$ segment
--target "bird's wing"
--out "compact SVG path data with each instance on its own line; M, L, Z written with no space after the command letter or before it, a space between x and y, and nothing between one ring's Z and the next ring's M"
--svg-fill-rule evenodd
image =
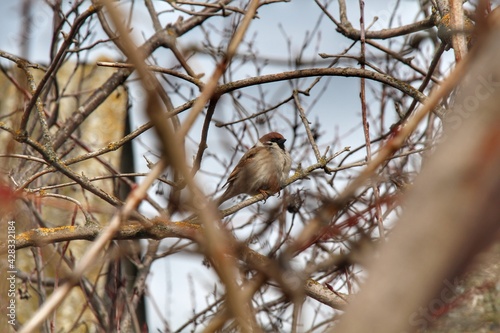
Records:
M255 155L261 150L267 148L265 147L259 146L257 147L253 147L244 154L238 163L229 176L227 181L226 184L231 183L235 178L237 174L237 170L245 167L249 164L253 163Z

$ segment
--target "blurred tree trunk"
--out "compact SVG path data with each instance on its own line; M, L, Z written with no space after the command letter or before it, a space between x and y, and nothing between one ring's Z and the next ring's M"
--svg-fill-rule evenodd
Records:
M16 255L17 285L19 289L16 307L18 320L25 323L52 292L54 285L60 285L71 272L73 265L86 250L89 243L85 240L69 243L51 244L36 248L18 250ZM91 225L97 223L105 224L113 213L101 199L91 194L85 194L76 187L64 186L57 191L59 197L51 196L44 197L44 193L36 194L34 200L17 201L17 205L1 208L10 210L10 214L2 214L2 227L11 219L16 220L16 233L39 227L54 227L68 225ZM104 279L100 276L107 268L106 257L96 258L97 264L85 277L85 281L81 281L80 288L74 288L51 319L57 322L58 330L66 332L81 332L96 331L96 324L104 325L108 314L99 311L108 310L105 306ZM119 88L85 121L73 135L76 140L68 140L58 152L63 154L63 159L74 157L99 149L123 137L128 99L128 95L125 89ZM59 90L55 95L52 89L53 102L45 106L51 114L48 118L52 124L51 132L70 117L91 92L101 85L109 76L113 70L68 62L56 73ZM101 162L94 158L88 159L71 166L71 168L88 179L111 174L119 170L121 152L118 150L101 156ZM24 98L4 74L0 74L0 86L4 95L0 102L0 108L4 113L17 111L20 116L25 106ZM7 175L9 169L24 174L24 181L37 172L43 169L40 164L30 163L26 160L10 158L8 165L1 165ZM2 154L30 154L23 146L13 141L9 134L4 131L0 133L0 149ZM35 179L27 188L72 182L60 173L52 172ZM111 178L91 182L108 192L112 192L119 180ZM38 139L39 128L38 117L33 116L28 128L31 137ZM12 68L7 71L26 86L26 81L17 68ZM74 198L90 212L86 217L72 201L65 200L66 196ZM9 126L14 129L19 127L20 117L8 117L7 121ZM50 331L46 324L40 331L46 332ZM95 292L101 296L94 298L89 296ZM81 146L76 143L79 139L86 146ZM35 75L41 72L33 70Z

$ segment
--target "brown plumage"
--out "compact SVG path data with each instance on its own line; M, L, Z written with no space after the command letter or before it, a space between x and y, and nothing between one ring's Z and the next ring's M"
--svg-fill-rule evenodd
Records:
M272 132L261 137L257 143L244 154L230 175L225 185L227 189L217 201L219 205L233 197L243 193L251 195L255 195L260 193L271 194L279 191L288 177L291 166L291 157L285 149L283 144L286 140L280 133Z

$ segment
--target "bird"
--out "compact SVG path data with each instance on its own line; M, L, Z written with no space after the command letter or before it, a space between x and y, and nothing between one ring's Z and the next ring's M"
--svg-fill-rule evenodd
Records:
M228 187L225 191L217 200L218 206L230 199L240 194L256 195L260 193L264 194L266 199L270 195L281 190L288 178L291 167L291 156L286 150L284 144L286 140L283 135L277 132L271 132L261 137L256 144L245 153L229 176L227 181L223 187Z

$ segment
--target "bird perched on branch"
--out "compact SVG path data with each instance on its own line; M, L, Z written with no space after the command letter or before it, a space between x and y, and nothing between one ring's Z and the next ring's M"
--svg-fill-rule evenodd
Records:
M261 193L265 195L266 197L280 190L289 176L291 165L291 158L289 154L285 149L284 144L286 140L279 132L270 132L260 138L258 142L244 154L230 175L225 185L227 189L217 201L218 205L237 195L245 193L245 194L254 195Z

